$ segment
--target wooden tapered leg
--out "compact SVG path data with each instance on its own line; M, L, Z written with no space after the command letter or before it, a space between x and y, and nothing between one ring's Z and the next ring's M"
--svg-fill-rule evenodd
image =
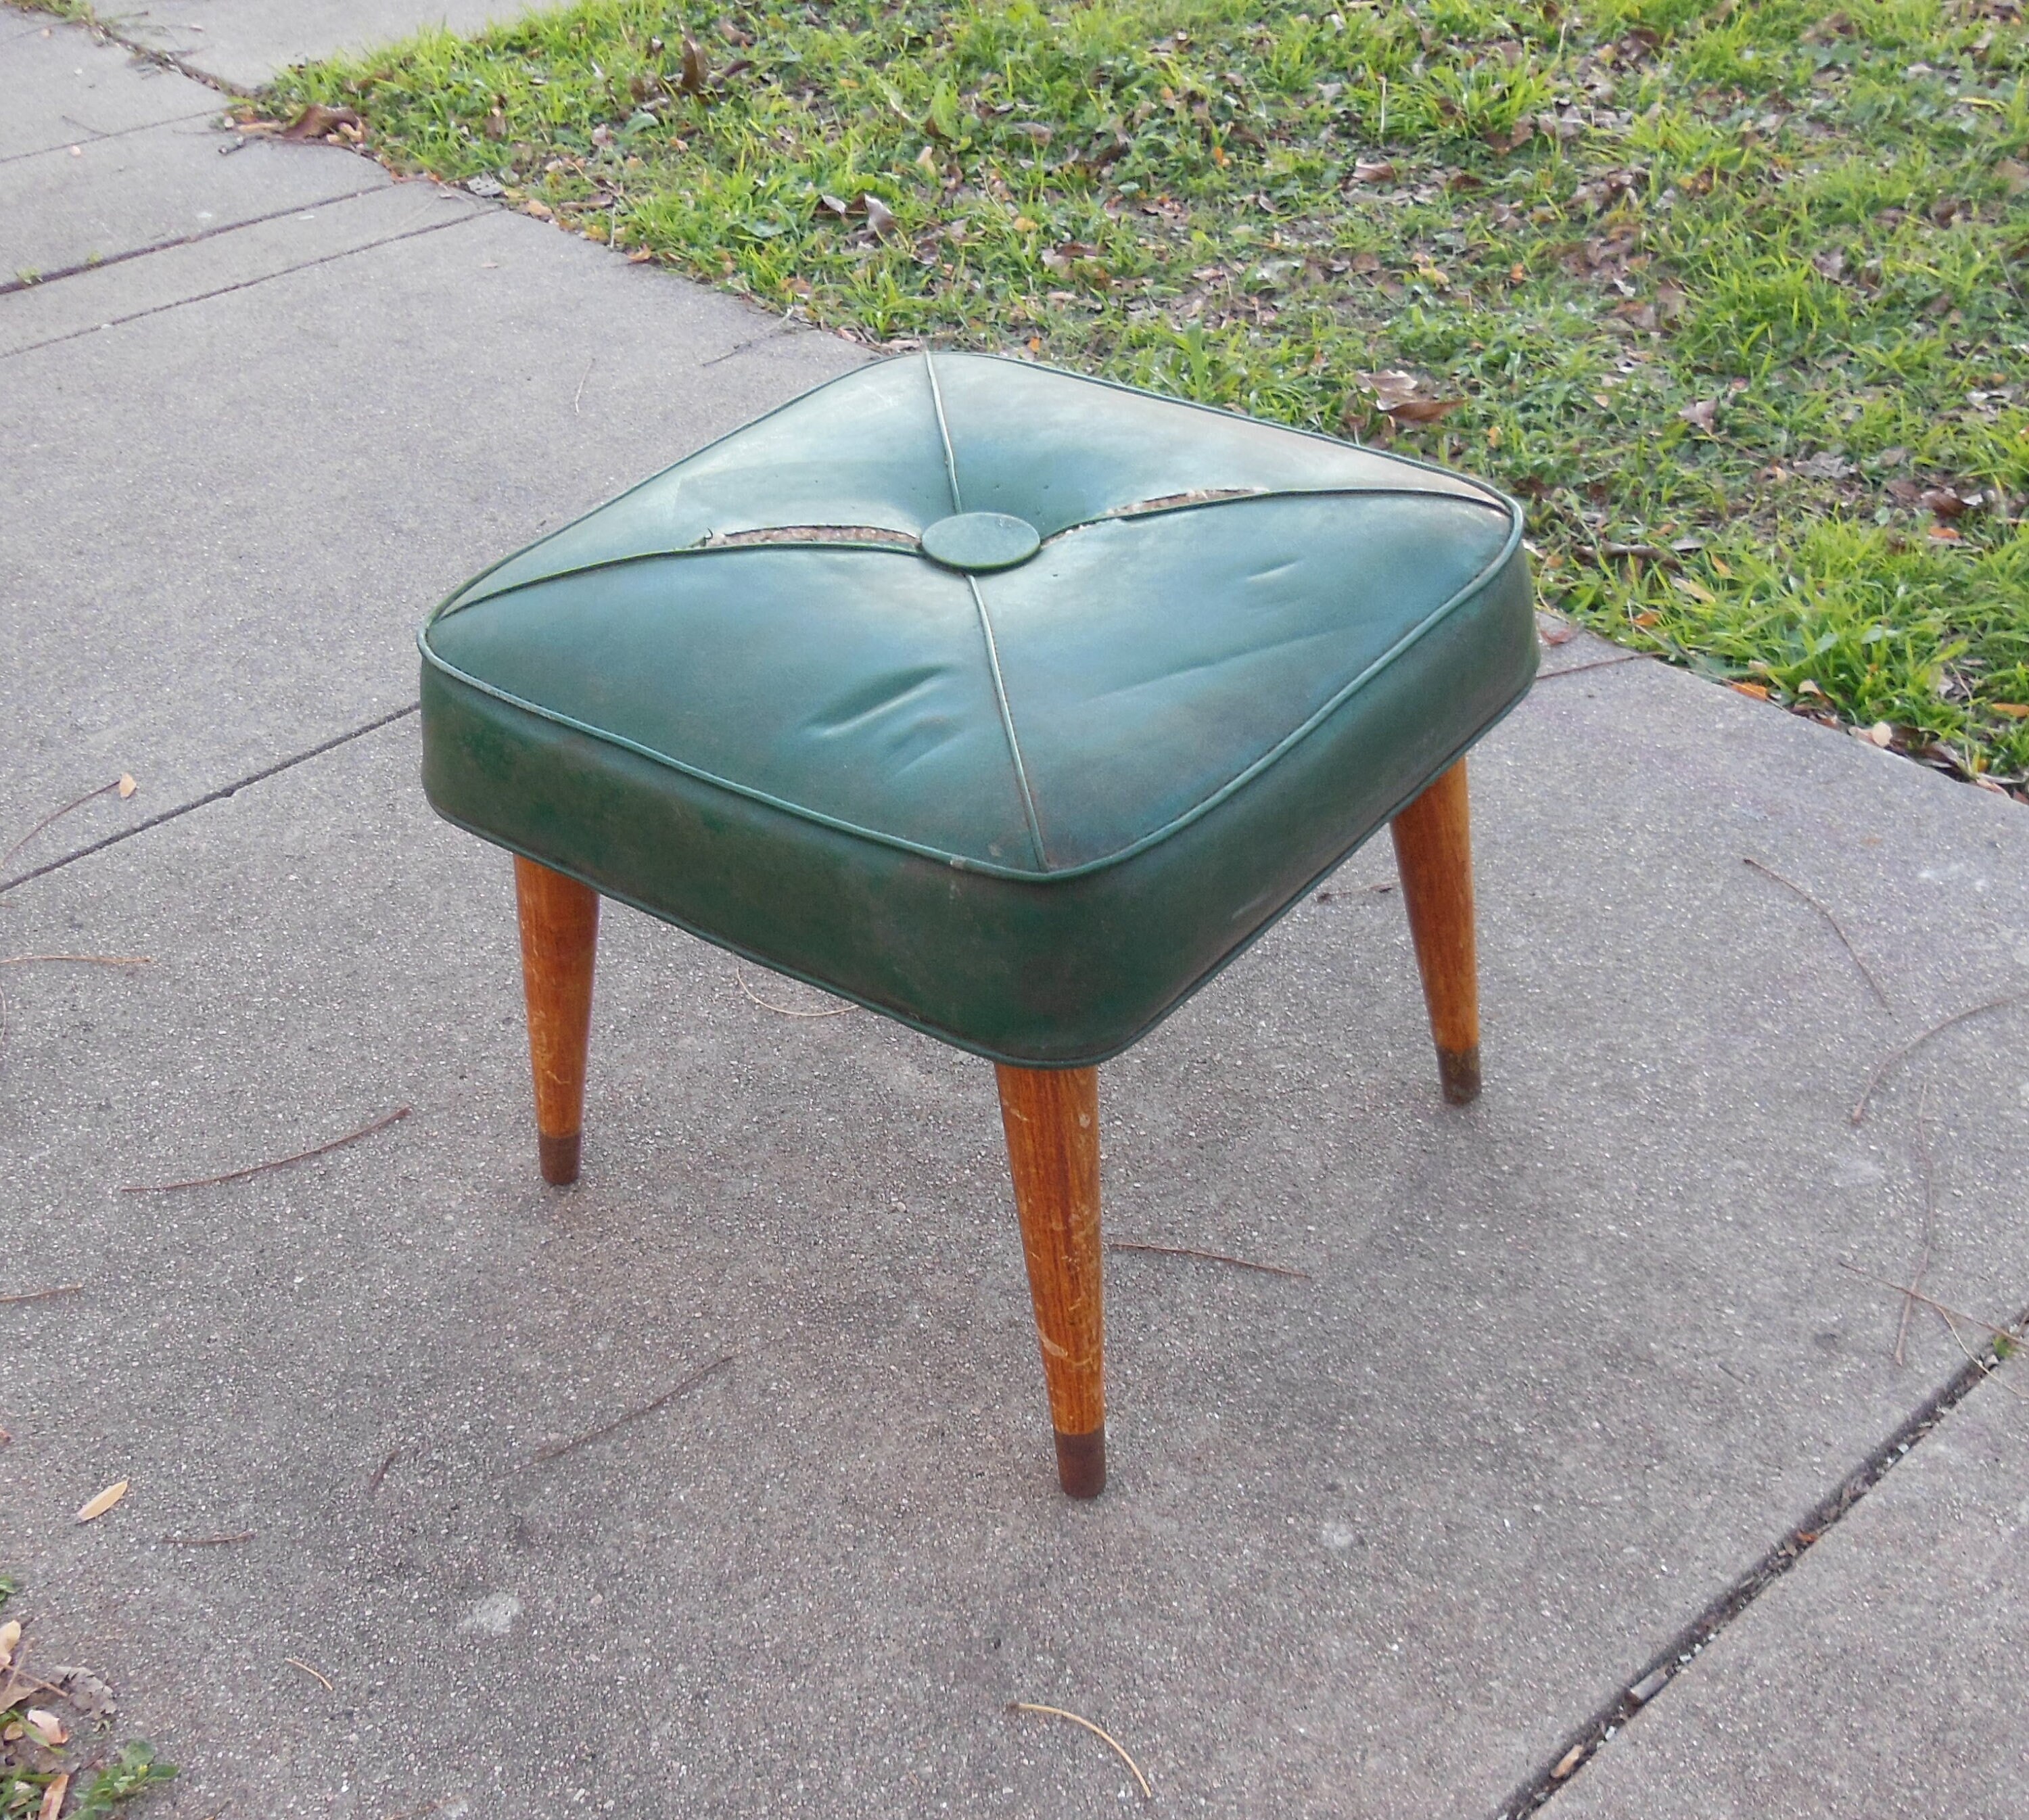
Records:
M998 1065L998 1085L1027 1269L1040 1339L1062 1488L1071 1497L1096 1498L1104 1487L1105 1465L1097 1076L1096 1069L1034 1069Z
M1466 763L1460 758L1393 819L1391 831L1447 1101L1463 1106L1477 1098L1481 1084L1476 949Z
M564 1186L578 1176L592 995L599 900L593 889L536 862L517 855L514 862L530 1047L534 1077L541 1175L548 1184Z

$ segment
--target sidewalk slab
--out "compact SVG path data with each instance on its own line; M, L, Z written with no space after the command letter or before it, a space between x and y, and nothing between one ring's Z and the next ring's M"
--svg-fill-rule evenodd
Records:
M1551 1807L1559 1820L1640 1814L1653 1820L1757 1820L1771 1814L1917 1814L1975 1816L2018 1810L2029 1798L2029 1735L2023 1725L2020 1667L2029 1637L2029 1426L2020 1370L2012 1366L1964 1402L1857 1509L1593 1759L1582 1781Z
M517 215L488 208L443 231L424 232L0 361L0 489L16 502L0 535L17 606L0 625L0 713L10 728L10 763L0 775L0 825L24 830L50 809L124 769L143 782L130 815L184 803L414 700L416 628L436 601L476 570L746 420L864 357L836 337L792 332L736 300L677 281ZM93 276L91 314L110 321L151 293L148 261ZM223 236L181 268L176 282L203 287L236 269L243 236ZM21 861L38 864L95 839L102 823L82 816L51 831Z
M99 138L177 121L197 121L218 113L220 97L206 84L141 60L125 48L38 13L0 6L0 165L38 152L66 150Z
M414 700L414 629L437 599L476 569L864 355L834 336L795 332L737 299L678 280L532 221L430 183L395 184L370 161L328 147L255 143L220 158L224 135L179 125L189 150L154 178L172 212L137 214L132 240L207 217L205 237L0 296L0 491L15 504L0 532L9 597L0 623L0 716L9 728L9 763L0 769L0 828L23 832L55 807L124 770L142 779L143 794L69 818L20 857L30 866L292 756ZM9 183L78 251L57 192L72 183L102 218L139 207L109 165L152 153L144 133L0 167L0 236L42 232L4 212ZM154 80L128 68L118 78L136 90ZM0 61L0 95L20 88Z
M206 120L183 120L35 154L0 164L0 284L39 280L385 187L391 181L378 165L332 148L249 142L226 158L220 154L237 142ZM18 89L15 79L0 69L0 102Z
M484 207L474 199L442 185L413 183L382 187L324 206L259 220L195 243L165 248L147 257L75 274L60 282L39 285L0 299L0 360L125 324L147 316L468 221Z
M1058 1496L989 1069L870 1014L792 1021L751 1003L725 955L625 911L608 914L595 1008L585 1181L557 1195L535 1180L507 865L422 805L410 720L15 889L6 929L15 950L152 954L147 970L20 969L0 1092L0 1172L18 1207L9 1268L85 1291L10 1309L0 1516L46 1660L89 1661L120 1688L128 1724L187 1766L192 1811L374 1817L462 1797L477 1811L1113 1814L1126 1778L1085 1733L1004 1711L1022 1699L1085 1713L1133 1749L1168 1807L1216 1815L1485 1815L1960 1363L1927 1328L1894 1366L1894 1303L1837 1266L1903 1266L1923 1223L1912 1114L1927 1106L1937 1193L1931 1281L1948 1301L1986 1308L2027 1299L2029 1105L2007 1031L1959 1026L1889 1077L1865 1125L1849 1113L1876 1062L1946 1013L2029 984L2029 827L2017 807L1680 674L1638 662L1547 680L1474 758L1488 1088L1464 1113L1442 1106L1387 850L1371 847L1102 1081L1109 1232L1303 1268L1308 1282L1118 1252L1108 1259L1113 1484L1089 1509ZM119 1192L287 1154L406 1103L402 1125L299 1169L173 1196ZM683 1399L544 1464L534 1451L618 1417L729 1351L736 1361ZM1833 908L1886 985L1886 1011L1812 910L1742 862L1753 854ZM81 1529L69 1513L117 1477L135 1486L114 1516ZM188 1550L157 1540L251 1529L247 1544ZM813 996L750 971L748 987L802 1009Z
M438 27L462 35L514 20L529 9L515 0L150 0L147 6L102 14L119 35L174 57L181 65L238 91L250 92L291 65L347 52L362 51Z

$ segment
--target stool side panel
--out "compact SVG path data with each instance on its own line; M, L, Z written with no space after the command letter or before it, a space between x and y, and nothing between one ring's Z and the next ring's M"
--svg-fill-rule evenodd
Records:
M428 662L423 668L424 783L432 806L448 820L694 933L996 1060L1030 1067L1090 1066L1128 1047L1241 951L1519 700L1534 677L1537 654L1530 584L1519 553L1491 583L1377 676L1280 760L1207 814L1118 865L1052 880L995 877L813 821L697 779L480 691Z

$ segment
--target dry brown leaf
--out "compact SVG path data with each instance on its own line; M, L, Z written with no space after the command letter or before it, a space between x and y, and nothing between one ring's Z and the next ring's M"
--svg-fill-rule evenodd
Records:
M1766 701L1770 699L1770 688L1765 684L1745 682L1734 682L1728 685L1737 691L1759 700Z
M55 1776L46 1787L37 1820L59 1820L71 1779L71 1774L66 1770Z
M10 1667L22 1633L21 1624L17 1620L9 1620L3 1625L0 1625L0 1671Z
M703 96L707 91L710 78L709 65L702 50L693 38L687 35L683 39L681 73L678 86L681 91L696 96Z
M57 1714L46 1708L30 1707L24 1710L22 1717L25 1723L34 1730L45 1745L52 1748L60 1747L69 1741L69 1733Z
M1430 398L1409 399L1385 408L1390 417L1400 422L1423 424L1437 421L1463 404L1465 401L1461 398L1443 399Z
M76 1521L80 1523L95 1521L113 1508L125 1496L129 1488L129 1481L123 1480L108 1487L87 1502L76 1513Z
M1938 487L1924 491L1920 495L1920 502L1940 518L1954 520L1964 515L1975 502L1960 495L1949 487Z
M1583 1760L1586 1752L1585 1745L1581 1744L1572 1747L1551 1770L1552 1778L1561 1781L1571 1774Z
M1385 160L1367 161L1363 160L1356 161L1354 173L1356 181L1363 183L1384 185L1393 184L1397 180L1397 169L1392 161Z
M117 793L122 800L131 798L138 788L135 780L131 775L123 774L117 781Z
M2029 718L2029 704L1994 702L1986 704L1992 711L2016 719Z
M885 239L899 232L899 223L892 209L879 198L869 193L861 198L868 225L875 235Z
M497 100L484 118L482 130L486 137L496 141L503 140L507 137L509 128L504 110L504 101Z
M1424 395L1424 382L1416 376L1397 369L1378 373L1357 373L1353 376L1358 383L1374 395L1378 407L1385 411L1390 411L1397 405Z
M1693 427L1708 435L1714 433L1718 399L1705 399L1682 408L1678 413L1680 418Z
M279 136L287 140L304 140L323 138L343 127L363 128L362 117L351 108L313 102L307 105Z
M539 199L529 198L523 205L523 212L536 219L546 221L553 219L553 211Z

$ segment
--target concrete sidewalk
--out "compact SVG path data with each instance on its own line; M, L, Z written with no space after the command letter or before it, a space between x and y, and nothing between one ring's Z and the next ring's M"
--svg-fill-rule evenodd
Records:
M1489 1085L1467 1113L1443 1108L1385 843L1104 1076L1109 1231L1300 1268L1300 1280L1144 1254L1109 1260L1114 1482L1089 1509L1058 1496L989 1069L870 1015L791 1020L754 1003L727 956L622 910L602 940L584 1181L556 1194L534 1178L510 891L503 858L432 818L416 782L412 628L438 595L483 562L859 356L540 225L317 146L217 150L192 94L69 28L0 13L2 234L69 276L0 295L0 710L3 839L122 769L143 786L60 821L13 862L0 951L149 954L150 968L10 969L0 1084L0 1294L77 1281L80 1294L2 1308L0 1533L40 1660L90 1662L184 1777L151 1810L167 1815L1107 1814L1140 1796L1099 1740L1011 1700L1085 1713L1128 1745L1168 1809L1222 1815L1496 1815L1613 1722L1551 1811L1852 1813L1885 1786L1931 1814L1990 1811L2029 1793L2010 1675L2029 1596L2018 1546L2029 1410L1986 1383L1894 1451L1966 1361L1928 1317L1894 1362L1899 1299L1839 1262L1905 1281L1929 1229L1931 1292L1994 1320L2029 1303L2029 1096L2019 1010L1997 1010L1921 1043L1850 1116L1878 1065L1953 1013L2029 992L2029 828L2019 808L1722 690L1579 639L1474 761ZM153 145L148 189L32 123L56 69L84 70L102 132ZM402 1123L294 1169L166 1195L121 1192L287 1155L406 1105ZM1738 1616L1718 1612L1808 1517L1822 1537ZM540 1450L611 1421L730 1353L733 1362L667 1405L550 1460ZM1627 1724L1622 1692L1678 1654L1684 1670ZM70 1514L118 1477L129 1498L88 1527ZM746 988L801 1009L814 995L749 972Z

